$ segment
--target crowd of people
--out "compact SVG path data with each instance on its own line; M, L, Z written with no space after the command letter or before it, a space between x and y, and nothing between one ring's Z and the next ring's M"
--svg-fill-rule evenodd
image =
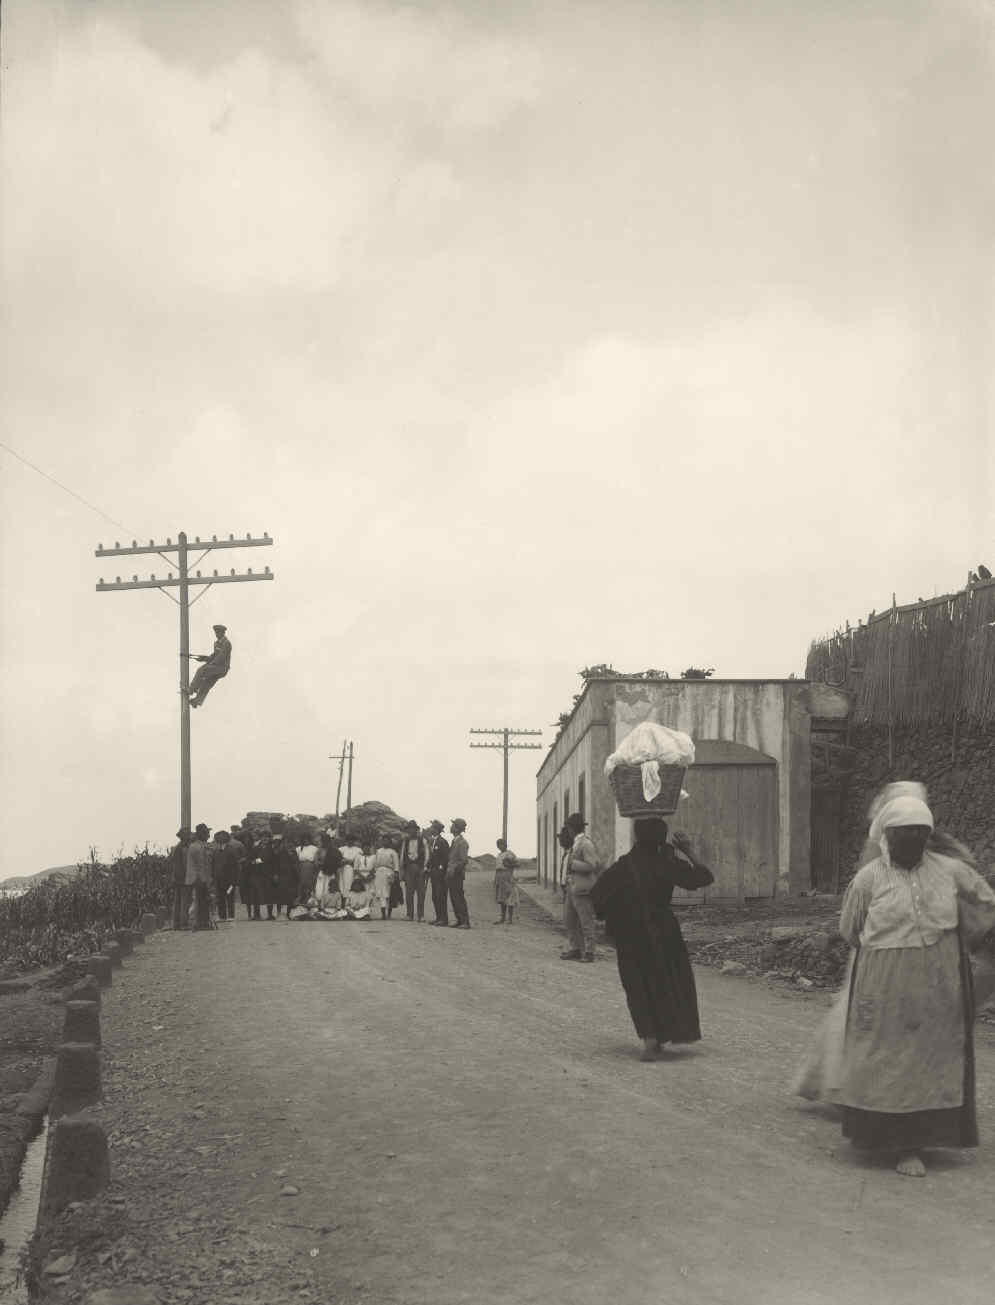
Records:
M216 921L235 920L238 902L245 907L248 920L349 920L388 919L403 907L407 920L463 929L471 927L464 887L469 857L466 821L458 817L451 822L447 840L442 821L434 820L424 830L410 820L399 837L386 833L365 842L344 829L341 834L305 829L295 835L273 827L255 834L246 826L235 825L213 833L207 824L179 830L171 856L174 928L210 929ZM498 840L495 874L495 897L502 914L498 923L512 923L519 896L514 874L519 863L502 838ZM434 919L426 920L426 903L430 898Z
M925 1174L924 1149L977 1146L973 1028L976 989L968 952L995 931L995 891L979 872L970 851L935 827L924 785L903 781L886 786L871 806L865 852L842 903L840 932L852 947L846 982L793 1086L801 1095L841 1106L843 1134L858 1148L893 1153L901 1174ZM183 928L189 911L196 927L209 927L212 903L220 919L234 918L236 891L252 920L279 918L325 920L388 918L403 905L408 920L423 921L430 892L435 925L470 928L464 882L469 855L465 820L450 823L451 843L437 819L424 831L411 821L398 841L384 835L376 846L322 834L317 842L306 832L295 842L276 830L255 837L237 825L210 838L208 826L180 832L174 856L174 927ZM563 851L564 914L568 943L562 961L595 960L595 917L602 919L615 948L619 973L645 1062L658 1059L665 1044L697 1042L701 1033L694 975L671 900L674 887L696 890L713 882L712 870L696 857L686 836L673 834L659 817L635 820L633 848L605 869L582 815L574 812L557 835ZM518 901L514 856L499 839L493 888L501 924L512 922ZM982 1001L995 987L989 962Z

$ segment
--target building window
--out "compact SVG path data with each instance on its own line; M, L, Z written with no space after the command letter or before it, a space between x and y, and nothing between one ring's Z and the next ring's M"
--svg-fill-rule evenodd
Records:
M586 776L582 774L579 778L578 783L578 811L582 818L586 820Z
M568 787L564 793L564 801L563 810L564 820L565 822L571 811L570 802L570 791Z

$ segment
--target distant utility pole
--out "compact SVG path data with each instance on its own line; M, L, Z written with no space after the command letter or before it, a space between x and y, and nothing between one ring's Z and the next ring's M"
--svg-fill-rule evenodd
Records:
M105 583L102 576L96 587L97 592L139 589L159 589L180 607L180 695L181 699L180 744L180 826L191 828L191 771L189 673L189 609L212 585L270 580L274 578L267 565L263 573L236 574L233 568L229 575L221 575L216 571L204 578L199 570L191 577L187 534L180 532L175 545L169 537L163 546L150 540L148 546L139 546L134 539L131 546L122 548L116 540L113 548L105 549L101 543L95 553L98 558L158 554L172 566L171 552L177 554L178 577L174 578L171 570L163 580L153 576L143 581L136 575L129 581L122 581L118 575L113 583ZM226 541L213 536L207 542L195 537L193 549L204 549L194 566L214 549L229 549L273 545L273 540L264 532L264 537L237 539L231 534ZM190 585L201 585L201 590L191 602L189 598ZM178 600L167 591L173 588L181 590Z
M336 823L338 822L340 807L341 790L343 777L344 763L348 756L347 749L347 740L343 740L342 751L338 754L330 754L328 758L339 761L338 772L338 779L336 795L335 813Z
M336 798L336 821L338 821L344 764L347 760L349 764L347 782L346 812L351 809L352 801L352 782L354 751L354 745L352 741L343 740L342 750L340 754L330 755L329 759L339 760L339 775Z
M502 837L507 843L508 825L509 750L541 750L542 744L522 744L509 742L509 736L541 735L543 730L525 730L502 727L495 729L470 729L471 734L503 735L501 743L471 743L470 748L499 748L503 750L503 798Z

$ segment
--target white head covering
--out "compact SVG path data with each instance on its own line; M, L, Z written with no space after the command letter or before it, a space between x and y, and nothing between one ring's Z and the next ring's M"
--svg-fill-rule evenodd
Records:
M870 837L879 842L886 856L888 852L885 831L889 828L901 826L925 826L931 830L935 827L932 813L926 803L917 797L907 796L899 796L886 803L879 812L872 826Z
M883 835L883 827L880 822L880 818L886 807L899 798L915 798L923 804L927 804L927 790L924 784L913 781L897 781L885 785L872 801L868 815L870 823L869 838L872 843L879 843Z

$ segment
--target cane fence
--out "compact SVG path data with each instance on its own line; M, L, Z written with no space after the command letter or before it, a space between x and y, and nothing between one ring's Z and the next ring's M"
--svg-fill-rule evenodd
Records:
M930 721L995 723L995 580L968 585L964 590L911 605L896 606L870 616L855 628L848 626L812 643L807 659L806 678L845 689L853 697L852 718L854 722L887 725L918 724Z

